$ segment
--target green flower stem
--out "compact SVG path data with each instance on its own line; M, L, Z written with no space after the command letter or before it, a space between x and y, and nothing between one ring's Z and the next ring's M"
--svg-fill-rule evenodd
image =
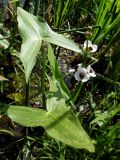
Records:
M41 82L41 86L42 98L43 108L46 108L46 100L45 87L45 81L46 67L46 56L45 51L42 45L41 47L42 60L41 65L42 63L42 69Z
M84 84L80 81L76 87L74 92L69 100L70 102L71 100L74 104L82 88L83 85Z
M83 63L82 66L85 67L86 65L86 63L88 56L89 53L86 51L88 50L84 51ZM88 47L87 46L87 48L88 48Z
M34 15L37 16L38 16L39 8L40 4L40 0L36 0L35 2L34 9Z
M78 96L81 91L83 85L84 84L80 81L76 87L76 88L74 92L69 100L70 102L71 100L74 104ZM86 60L87 61L88 54L87 50L85 52L84 50L84 55L83 64L83 68L86 64Z

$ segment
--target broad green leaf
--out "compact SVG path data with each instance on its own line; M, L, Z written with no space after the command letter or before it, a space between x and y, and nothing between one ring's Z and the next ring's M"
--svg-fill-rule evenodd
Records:
M60 113L65 112L59 116L58 117L58 113L50 113L52 117L54 120L52 124L48 127L46 129L47 133L52 137L66 144L75 148L84 149L85 149L91 152L94 152L94 146L92 142L89 137L85 131L82 127L79 121L75 116L70 110L65 111L63 107L59 108L59 110L58 111L62 112ZM62 103L61 106L63 105Z
M48 95L48 100L47 102L48 108L51 108L51 112L48 112L44 110L35 108L19 106L3 106L0 110L6 112L6 113L12 120L21 125L29 127L35 127L40 126L44 127L47 133L52 137L64 143L73 147L82 149L86 149L91 152L94 152L94 147L89 137L82 127L78 119L72 111L68 109L63 98L60 97L60 94L55 86L53 86L53 92L51 91L49 97ZM54 93L54 88L57 91L55 92ZM53 105L53 110L52 108Z
M61 93L56 84L57 84L55 80L51 80L50 83L50 91L47 98L47 109L50 113L50 114L55 120L54 124L49 128L47 128L47 131L49 135L67 144L76 148L83 148L88 150L92 152L94 151L94 147L92 142L80 123L78 118L75 115L69 108L66 103L64 98L62 97Z
M66 107L65 100L61 95L60 91L57 86L57 81L53 80L55 81L51 80L50 83L50 88L49 93L47 97L47 110L48 112L52 112L56 113L56 109L57 111L57 115L59 113L59 115L63 114L65 112L63 111L68 111L68 108ZM62 105L62 108L65 107L64 110L60 110L60 113L59 111L58 113L59 107L60 109Z
M67 49L72 50L76 52L80 52L81 54L81 50L80 50L78 45L72 41L73 40L68 39L62 35L60 34L58 34L51 30L51 29L46 22L47 21L43 21L45 20L39 17L39 25L41 29L41 33L43 33L43 36L42 37L44 41L49 42L62 47Z
M41 18L40 17L38 18L27 12L21 8L18 7L17 11L18 15L18 28L23 42L22 42L20 58L23 64L25 70L26 82L28 83L31 72L35 64L36 57L38 53L41 46L42 40L48 42L58 45L67 49L73 50L73 51L77 52L81 52L78 45L71 40L70 40L66 38L62 35L60 35L51 30L51 29L47 23Z
M20 8L17 9L18 18L17 16L18 22L18 26L19 32L22 38L22 44L21 49L20 58L23 64L25 72L26 82L28 83L31 72L35 64L36 58L37 55L41 46L42 40L40 33L40 29L36 21L37 21L37 19L36 17L32 15Z
M51 119L48 119L48 114L45 110L34 108L28 107L18 106L14 106L10 105L12 106L4 106L0 108L0 109L2 112L6 112L6 113L8 116L9 117L14 121L21 125L29 127L45 126L47 126L48 122Z

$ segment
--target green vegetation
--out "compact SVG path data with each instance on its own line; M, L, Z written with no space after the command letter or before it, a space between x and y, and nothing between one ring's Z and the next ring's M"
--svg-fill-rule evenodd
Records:
M0 3L0 94L0 159L2 160L9 159L24 160L22 159L33 160L45 159L74 160L118 160L120 149L120 124L119 120L120 108L120 60L119 56L120 46L120 4L119 0L89 0L85 1L79 0L49 0L45 1L41 0L9 0L8 3Z

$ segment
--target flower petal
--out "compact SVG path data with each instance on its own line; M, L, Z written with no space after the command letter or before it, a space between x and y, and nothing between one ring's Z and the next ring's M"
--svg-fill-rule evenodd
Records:
M92 45L92 48L91 53L93 53L97 51L98 47L97 45Z
M67 71L70 73L74 73L75 71L76 70L71 68Z
M85 42L84 40L84 47L82 48L87 49L85 48L89 47L87 48L92 47L92 42L90 40L86 40Z
M79 62L78 67L82 67L82 63L80 63Z
M94 77L96 77L95 71L92 69L90 65L87 67L87 71L89 75L89 76Z
M79 75L79 72L77 70L74 75L75 79L78 81L82 80L81 79Z

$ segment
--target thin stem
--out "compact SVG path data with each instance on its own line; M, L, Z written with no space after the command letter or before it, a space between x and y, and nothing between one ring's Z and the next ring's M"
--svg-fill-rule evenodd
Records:
M29 104L29 82L25 84L27 85L24 87L26 87L25 90L25 106L28 106ZM28 136L28 133L29 129L27 127L25 131L26 131L26 136Z
M42 59L42 69L41 82L41 86L42 98L43 108L46 108L46 100L45 87L45 81L46 67L46 56L45 51L42 45L41 49Z
M91 29L90 28L90 27L83 27L85 28L81 28L67 29L60 29L58 30L58 28L54 28L55 32L57 30L58 31L60 32L58 33L63 33L76 32L83 30ZM91 26L91 28L98 28L100 30L101 30L101 26L97 25L98 26ZM84 33L83 31L82 33Z
M74 92L69 100L70 102L71 100L74 104L82 88L83 84L81 81L80 81L76 87L75 91ZM83 66L87 65L86 64L88 54L87 49L88 49L88 45L87 43L86 51L84 51L84 57L83 62Z
M88 56L88 51L86 51L88 50L84 51L83 63L83 67L87 66L86 65L86 63ZM88 48L88 47L87 46L87 48Z
M82 82L79 82L77 86L76 87L75 91L74 92L69 100L70 102L71 100L74 104L82 88L83 84Z
M27 85L24 87L26 87L25 90L25 106L28 106L29 102L29 82L25 84Z
M35 2L34 9L34 15L37 16L38 16L40 3L40 0L36 0Z

